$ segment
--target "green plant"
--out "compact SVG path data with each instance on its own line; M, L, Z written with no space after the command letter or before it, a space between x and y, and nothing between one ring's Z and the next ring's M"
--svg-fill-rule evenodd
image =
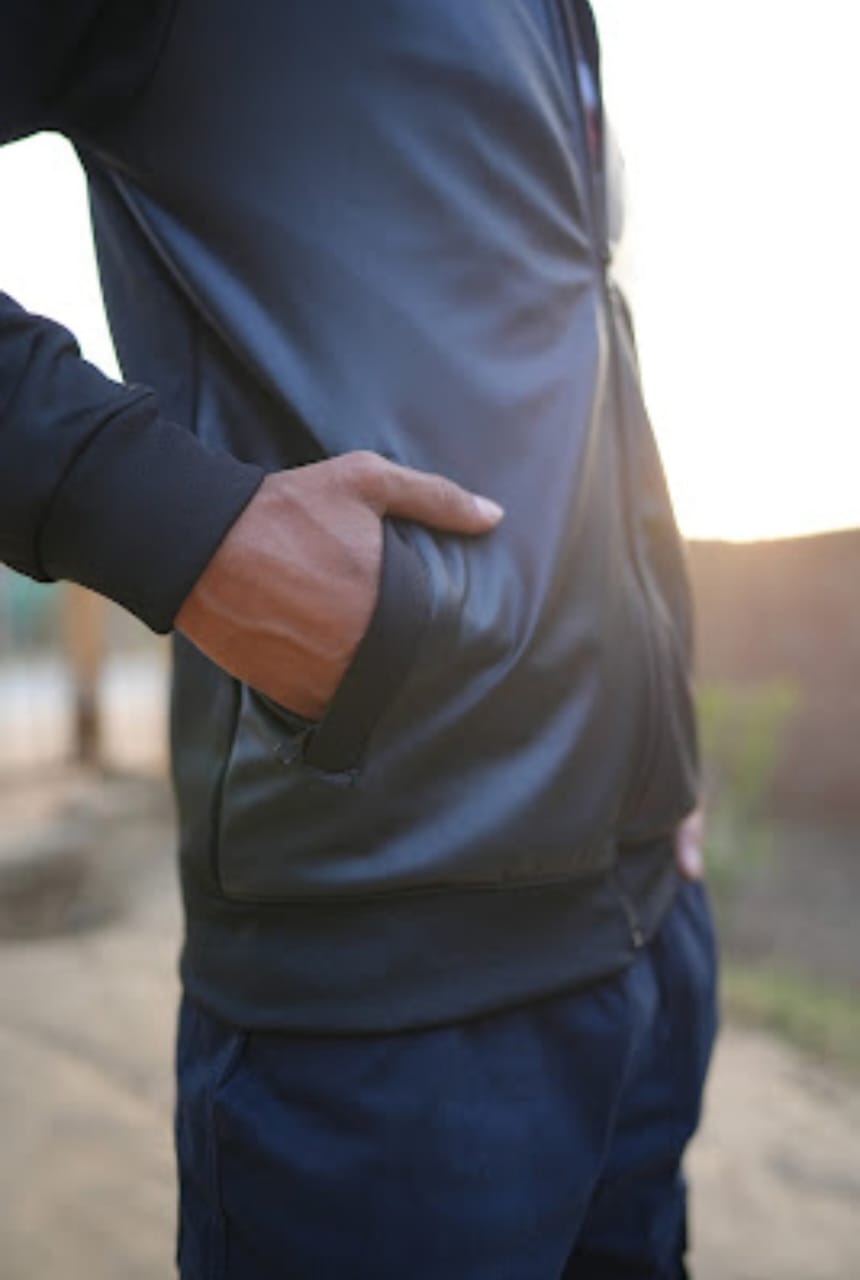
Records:
M730 963L723 968L722 991L724 1006L730 1015L740 1020L768 1028L803 1049L856 1075L860 1074L860 1002L857 990L824 983L773 967Z
M751 686L709 684L698 688L697 699L705 784L705 801L708 812L706 855L710 880L718 896L724 899L733 893L746 875L761 866L770 854L773 835L766 804L788 725L798 703L797 689L782 680Z

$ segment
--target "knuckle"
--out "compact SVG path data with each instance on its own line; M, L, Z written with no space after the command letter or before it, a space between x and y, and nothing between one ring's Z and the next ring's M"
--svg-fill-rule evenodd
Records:
M356 450L344 456L343 460L350 478L359 488L365 488L377 481L381 471L382 458L370 450Z
M460 490L452 481L440 476L435 476L432 481L433 487L433 498L440 511L453 516L460 512L462 505L462 495Z

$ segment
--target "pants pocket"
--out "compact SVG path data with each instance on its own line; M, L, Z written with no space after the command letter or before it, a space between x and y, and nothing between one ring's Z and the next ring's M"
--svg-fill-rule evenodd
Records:
M224 1026L201 1011L186 996L181 1005L177 1042L177 1099L175 1113L175 1139L179 1193L179 1204L176 1261L182 1280L223 1280L226 1274L226 1226L222 1203L218 1145L215 1114L217 1096L236 1070L247 1041L247 1032Z

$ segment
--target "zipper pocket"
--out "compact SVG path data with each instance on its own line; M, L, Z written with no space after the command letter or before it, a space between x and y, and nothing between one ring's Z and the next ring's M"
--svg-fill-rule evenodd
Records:
M626 824L640 809L651 779L658 747L658 674L654 640L646 601L635 571L631 565L632 590L636 601L636 610L639 622L638 633L642 638L642 652L641 661L644 672L635 729L635 735L638 747L631 779L626 787L618 818L619 831L623 831Z
M698 750L694 711L688 678L671 619L664 617L656 604L652 608L640 592L640 605L643 615L643 647L647 654L647 676L643 698L642 744L638 767L619 813L618 830L620 841L637 842L665 835L695 806L698 795Z

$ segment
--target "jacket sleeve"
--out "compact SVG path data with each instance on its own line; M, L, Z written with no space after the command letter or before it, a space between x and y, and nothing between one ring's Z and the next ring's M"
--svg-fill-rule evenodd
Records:
M206 450L189 432L161 417L153 392L112 382L84 360L73 337L61 326L23 311L12 299L0 293L0 561L41 581L68 577L123 604L156 631L168 631L179 608L216 547L261 483L261 469ZM5 0L0 13L0 143L80 117L135 89L155 50L169 7L155 2L120 4L83 0ZM122 12L122 40L117 39L116 12Z
M48 128L62 129L67 125L84 121L93 114L119 109L141 89L154 68L178 0L3 0L0 10L0 143Z
M73 337L59 326L28 314L0 293L0 559L21 572L42 580L66 578L90 587L122 604L158 632L169 630L177 611L224 535L255 492L263 476L260 469L207 450L188 431L160 417L153 393L113 382L82 359Z

